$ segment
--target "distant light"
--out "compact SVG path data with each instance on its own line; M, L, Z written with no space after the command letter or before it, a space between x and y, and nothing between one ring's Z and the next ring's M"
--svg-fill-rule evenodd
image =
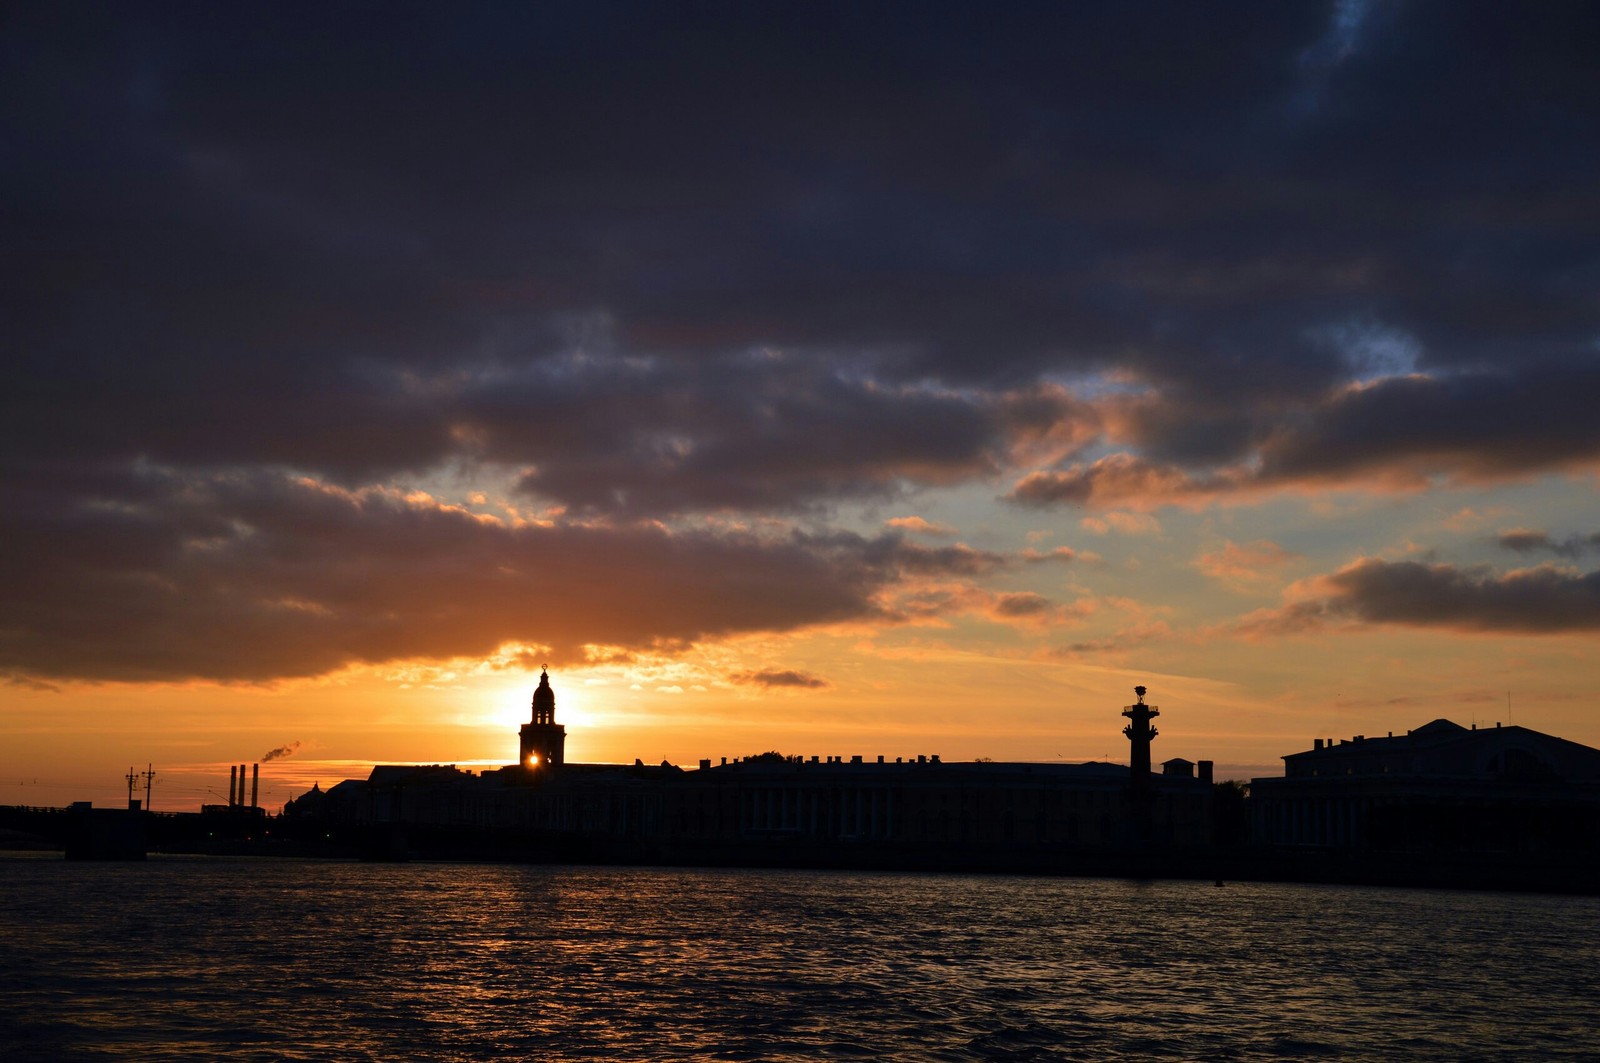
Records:
M530 753L528 757L528 763L530 767L535 767L539 764L539 759L537 754Z

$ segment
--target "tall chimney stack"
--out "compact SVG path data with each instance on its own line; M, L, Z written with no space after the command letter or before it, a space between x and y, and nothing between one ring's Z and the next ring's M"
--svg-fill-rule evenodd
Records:
M259 763L254 763L252 767L251 790L251 799L250 806L253 810L258 804Z
M230 764L230 775L228 801L228 806L233 807L235 803L235 799L237 790L237 767Z

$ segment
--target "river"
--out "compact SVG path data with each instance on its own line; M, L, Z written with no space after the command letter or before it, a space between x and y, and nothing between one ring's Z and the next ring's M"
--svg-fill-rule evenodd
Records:
M0 1059L441 1060L517 1059L732 1060L1555 1059L1600 1059L1600 898L1301 885L801 871L685 870L156 858L137 864L70 863L44 854L0 856Z

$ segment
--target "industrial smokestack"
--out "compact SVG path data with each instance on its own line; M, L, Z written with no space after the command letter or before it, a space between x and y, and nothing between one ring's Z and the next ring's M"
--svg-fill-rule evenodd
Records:
M245 804L246 765L242 763L238 765L238 792L237 805L242 808Z
M236 790L237 784L237 769L234 765L230 765L230 775L228 801L228 806L233 807L235 803Z
M251 795L250 807L253 809L257 807L258 797L259 769L259 763L252 764Z

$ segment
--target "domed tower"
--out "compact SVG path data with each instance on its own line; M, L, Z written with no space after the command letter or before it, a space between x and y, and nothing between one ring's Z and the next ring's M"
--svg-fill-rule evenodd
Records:
M532 720L520 727L520 765L532 769L547 769L560 767L564 762L565 727L555 722L555 697L549 681L547 669L542 669L539 684L532 697Z

